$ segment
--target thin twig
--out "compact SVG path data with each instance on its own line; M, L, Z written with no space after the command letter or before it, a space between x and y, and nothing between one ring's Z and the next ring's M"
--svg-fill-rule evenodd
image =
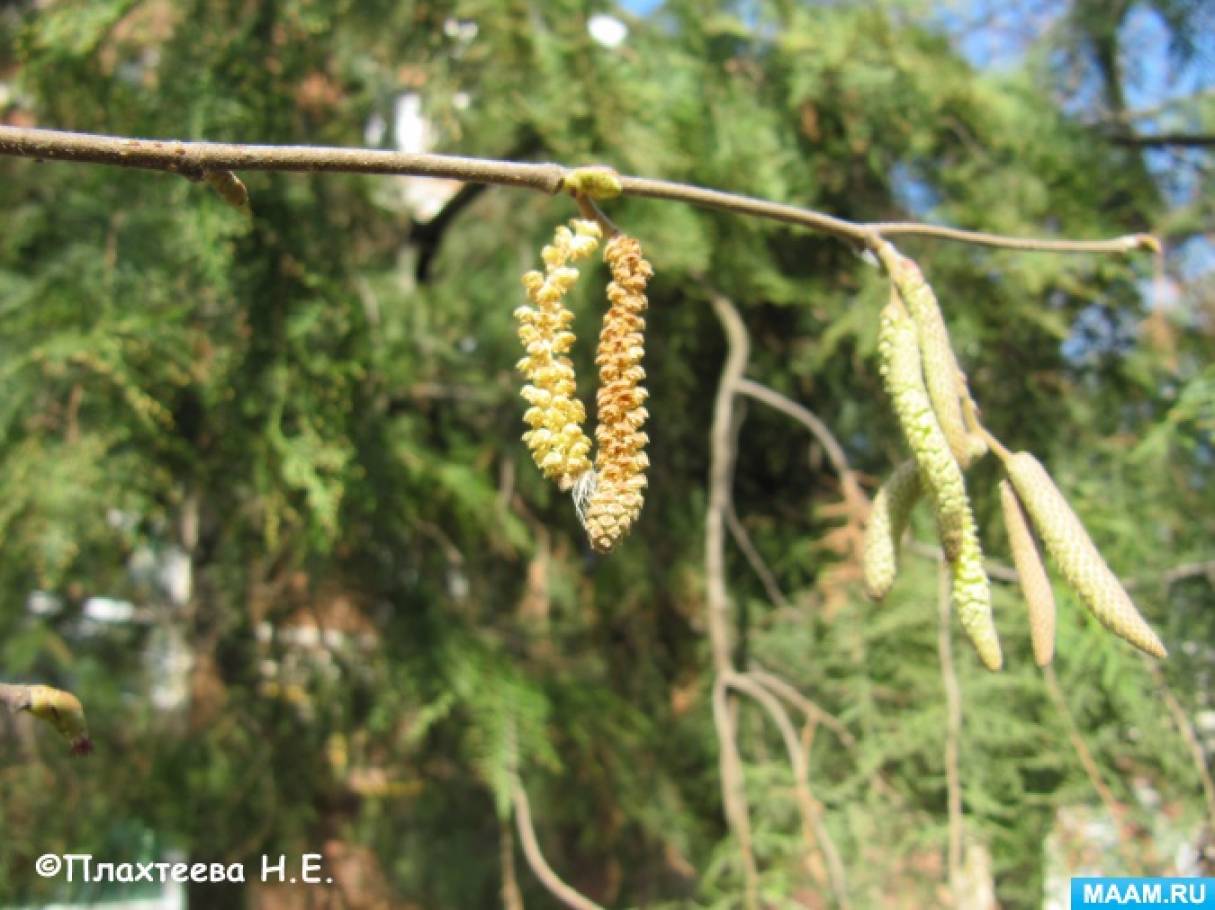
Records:
M1202 786L1208 818L1208 825L1215 831L1215 781L1213 781L1205 751L1190 718L1169 685L1161 668L1156 661L1141 652L1140 656L1149 674L1158 687L1166 706L1186 744Z
M511 828L508 821L503 819L499 823L499 841L501 874L502 878L501 893L503 910L524 910L524 906L516 872L514 856L514 840Z
M1067 734L1087 777L1114 823L1121 855L1128 871L1137 874L1141 868L1125 824L1126 808L1114 795L1105 781L1100 769L1079 728L1058 682L1053 665L1042 668L1043 677L1048 694L1064 722Z
M7 707L11 712L15 713L28 707L30 698L30 686L0 683L0 703Z
M710 303L726 335L727 352L715 400L710 436L710 455L709 498L705 521L706 616L714 669L713 712L720 752L719 758L724 809L739 846L744 876L744 902L747 910L758 908L758 873L754 854L741 757L738 751L735 728L723 681L733 670L730 654L728 600L725 566L725 522L730 507L733 465L736 457L738 425L734 418L735 386L745 370L749 354L749 338L742 320L732 302L723 295L710 291Z
M868 500L861 489L842 446L824 422L812 412L792 399L762 384L746 378L740 378L736 384L737 393L751 397L785 414L803 425L820 443L839 478L845 499L851 504L867 504Z
M791 607L791 603L780 588L774 575L755 546L745 527L741 522L732 501L725 516L728 529L736 544L742 552L764 588L770 602L783 609Z
M759 703L769 715L777 727L784 742L794 777L794 787L803 826L803 836L809 849L816 849L822 854L827 866L830 885L837 905L842 908L849 907L846 873L838 851L823 821L819 805L814 798L809 785L809 763L806 751L802 747L798 735L781 702L767 689L747 674L731 673L725 679L728 686L746 693Z
M730 709L726 680L731 672L728 668L724 673L716 676L712 696L712 708L715 730L720 750L719 763L722 791L723 807L727 821L738 842L744 877L744 906L749 910L758 909L758 871L754 853L749 808L746 794L742 760L738 747L734 720Z
M727 351L715 400L710 435L710 473L708 485L709 499L706 513L705 554L707 621L715 672L721 674L731 669L728 623L728 596L725 578L725 524L731 498L732 475L737 449L737 428L733 419L735 390L745 370L749 354L749 338L741 318L732 302L720 293L710 293L710 303L726 335Z
M955 906L962 906L961 883L963 836L963 811L959 759L962 722L962 699L952 652L950 594L950 570L947 561L943 558L939 560L938 579L938 652L946 705L945 769L947 789L948 833L947 872L949 885L954 894Z
M1018 576L1015 568L1007 564L991 559L984 559L984 568L991 579L1011 584L1018 584ZM913 539L908 539L904 546L904 551L927 560L938 561L945 557L942 548L936 545Z
M516 776L512 783L512 799L517 827L525 859L532 871L548 891L563 904L575 910L604 910L601 906L587 898L563 881L548 864L539 846L532 820L529 801L522 784Z
M856 739L839 718L827 711L805 696L792 685L780 677L765 670L753 666L748 670L747 675L766 687L779 697L783 698L803 713L808 720L817 724L821 723L833 731L844 745L851 750L857 747Z
M142 139L0 125L0 155L107 165L165 171L197 179L214 170L245 171L253 170L411 175L526 188L553 194L562 191L569 168L554 163L525 163L435 154L418 154L381 150L308 146L249 145L195 141ZM870 248L879 236L918 236L1019 250L1072 253L1125 253L1144 248L1160 248L1154 237L1141 234L1093 241L1016 238L913 222L855 223L809 209L681 183L630 176L619 177L624 195L662 199L778 221L838 236Z

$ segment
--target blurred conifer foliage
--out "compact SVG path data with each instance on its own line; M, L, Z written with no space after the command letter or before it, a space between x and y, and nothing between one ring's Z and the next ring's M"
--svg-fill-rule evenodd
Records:
M752 337L748 374L825 419L866 481L886 475L903 456L876 364L877 315L887 292L879 274L836 240L725 214L630 198L606 206L653 262L647 337L651 464L646 509L629 538L607 559L590 552L567 499L537 474L521 441L513 310L526 299L518 280L556 224L576 214L568 199L381 177L246 173L252 216L229 207L205 185L163 174L0 159L0 667L5 678L68 684L87 704L97 752L86 765L0 725L0 903L35 903L65 892L32 872L40 853L90 853L120 863L180 850L193 859L258 864L260 855L358 849L393 906L481 908L501 905L500 840L518 767L550 865L603 906L736 908L744 874L723 817L704 617L704 522L711 408L725 347L708 289L734 300ZM857 220L924 219L1023 236L1097 237L1158 228L1178 248L1211 229L1210 194L1177 201L1136 146L1119 143L1059 86L1067 59L1104 80L1104 116L1121 117L1120 25L1143 4L1058 3L1070 30L1016 67L977 72L919 3L670 2L641 17L595 1L21 0L0 5L0 118L6 123L150 137L412 148L509 159L593 163L795 203ZM1189 718L1209 710L1215 624L1212 578L1166 570L1212 556L1215 296L1174 259L1154 277L1150 257L1061 257L908 239L900 244L933 281L986 424L1046 463L1173 653L1156 674L1061 595L1056 671L1078 732L1124 813L1144 873L1171 868L1163 829L1194 833L1208 816L1194 758L1162 698L1162 681ZM946 707L937 650L936 563L909 549L895 590L880 606L865 601L847 531L859 522L823 452L786 416L746 400L733 487L737 517L780 589L776 598L732 543L726 561L739 664L777 672L843 724L807 728L811 789L845 872L851 907L933 906L946 899ZM1098 801L1033 660L1020 592L1004 583L994 592L1007 669L992 675L963 647L954 649L964 709L959 761L967 842L986 846L1003 907L1039 907L1056 814ZM763 896L774 906L831 906L821 842L800 831L782 739L755 703L741 702L737 721ZM990 458L969 479L990 557L1009 563ZM569 298L580 340L597 334L605 270L593 262ZM1157 4L1183 54L1202 5ZM518 880L528 907L552 905L518 855ZM593 402L591 346L574 351L584 399ZM615 44L587 23L612 14L628 33ZM912 536L933 541L930 515L915 514ZM1200 97L1191 112L1209 127L1215 115ZM1191 161L1210 188L1210 158Z

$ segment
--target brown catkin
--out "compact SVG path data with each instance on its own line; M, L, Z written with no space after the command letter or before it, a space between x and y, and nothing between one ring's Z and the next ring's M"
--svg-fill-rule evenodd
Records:
M1029 452L1019 452L1005 457L1004 467L1020 500L1042 539L1047 551L1090 612L1108 629L1150 655L1163 658L1168 655L1161 641L1138 611L1125 590L1103 559L1080 521L1039 461Z
M951 562L957 559L962 546L964 515L970 510L961 469L953 454L938 422L925 387L915 329L899 301L895 299L882 310L879 337L879 352L883 377L901 428L919 468L922 482L932 500L943 549Z
M640 513L649 462L644 449L649 437L641 430L649 415L644 405L648 392L642 384L645 374L643 367L645 321L642 314L647 307L646 286L653 273L636 238L618 234L608 241L603 252L612 277L607 289L609 307L603 320L596 360L599 370L597 445L594 479L582 516L592 547L600 552L609 552L629 529Z
M563 299L578 277L578 270L567 264L588 257L597 247L602 232L596 222L572 221L573 231L563 225L557 228L553 242L542 249L546 272L528 271L522 280L532 305L516 308L514 315L519 324L518 334L527 354L516 366L529 381L520 392L530 406L523 418L530 428L522 437L532 451L534 460L545 476L554 479L562 490L570 489L578 477L590 469L590 440L582 429L586 416L585 407L577 397L574 367L567 354L576 338L570 329L574 314L564 305Z
M1027 604L1033 652L1038 666L1045 667L1053 660L1056 625L1056 605L1052 588L1040 553L1023 507L1011 483L1005 478L999 485L1003 517L1019 582Z
M909 459L897 467L875 496L865 532L862 559L865 590L870 598L881 601L888 594L893 586L897 572L899 545L908 523L912 508L922 493L918 467L914 459Z
M982 439L969 433L963 414L964 381L937 298L915 261L902 255L888 242L879 246L879 254L900 296L906 305L915 324L920 350L925 383L936 417L958 463L964 469L986 451Z

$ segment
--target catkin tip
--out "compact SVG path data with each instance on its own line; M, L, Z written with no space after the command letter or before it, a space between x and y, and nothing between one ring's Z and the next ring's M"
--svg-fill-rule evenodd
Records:
M983 565L983 555L972 513L967 506L963 528L962 543L958 557L952 564L952 600L959 619L985 667L992 671L1001 670L1003 663L1002 650L992 614L990 584Z

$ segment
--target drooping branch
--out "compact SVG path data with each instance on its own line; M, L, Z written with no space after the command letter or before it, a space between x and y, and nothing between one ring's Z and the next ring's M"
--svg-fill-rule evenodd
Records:
M1109 137L1113 143L1119 145L1144 148L1157 147L1206 147L1215 146L1215 134L1177 133L1161 133L1159 134L1117 134Z
M726 680L733 671L729 637L729 603L725 564L726 523L731 501L732 472L737 450L738 422L734 419L735 387L745 371L749 353L749 337L737 310L729 299L719 293L710 292L710 303L726 335L727 351L715 400L710 435L710 464L705 531L706 620L709 635L715 681L713 692L713 716L720 752L719 758L723 803L728 822L738 842L744 877L744 905L749 910L758 909L758 872L753 850L750 820L741 757L738 749L734 719L728 701Z
M804 426L823 447L828 459L839 476L844 497L850 505L867 505L867 498L862 491L842 446L823 420L803 406L784 395L753 380L742 378L737 383L738 392L755 399L785 414Z
M1084 739L1056 676L1053 665L1042 668L1044 682L1048 693L1065 726L1068 737L1086 775L1113 822L1118 839L1119 851L1126 866L1133 874L1138 874L1141 868L1126 823L1126 808L1115 796L1109 787L1087 743Z
M548 891L563 904L575 910L604 910L599 905L587 898L563 881L547 862L540 848L533 823L528 796L517 777L513 780L511 796L516 823L525 859L532 871Z
M574 171L560 164L503 161L459 156L338 147L258 145L132 138L0 125L0 155L165 171L200 180L215 171L256 171L331 172L419 176L530 189L555 194L566 188L566 178ZM801 207L682 183L623 175L619 179L622 195L668 200L782 222L826 233L872 248L881 237L917 236L1018 250L1069 253L1119 254L1141 249L1160 250L1159 242L1152 235L1136 234L1102 240L1067 240L1019 238L913 222L857 223Z
M794 778L795 794L803 823L803 836L809 847L819 849L826 863L831 888L837 905L841 908L850 907L846 875L839 853L822 818L822 813L809 788L809 761L791 721L781 702L768 690L748 674L730 673L725 679L727 685L748 695L760 704L776 725L786 748Z

